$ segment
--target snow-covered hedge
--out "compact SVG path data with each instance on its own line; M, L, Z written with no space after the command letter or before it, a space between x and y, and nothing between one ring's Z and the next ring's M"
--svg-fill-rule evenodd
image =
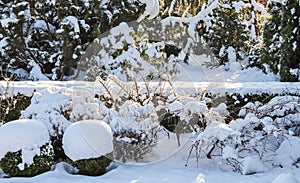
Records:
M18 120L9 122L0 127L0 167L7 176L33 176L44 172L49 170L54 162L54 155L53 148L50 143L50 138L49 133L45 125L39 121L33 120L23 119L25 120Z

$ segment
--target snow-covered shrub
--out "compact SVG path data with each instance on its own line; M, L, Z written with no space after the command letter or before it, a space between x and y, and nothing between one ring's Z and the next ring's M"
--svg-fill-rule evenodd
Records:
M3 121L3 122L7 122L19 119L20 115L21 117L21 112L27 108L30 104L31 100L31 96L27 96L19 93L18 94L13 96L9 98L6 98L5 101L0 101L1 106L2 104L0 111L0 119L4 120ZM14 103L10 103L7 101L10 101ZM13 104L12 106L8 106L11 104ZM1 98L0 100L2 100ZM4 110L5 108L5 112Z
M250 174L265 171L265 164L273 166L298 166L299 160L299 148L297 147L299 142L300 108L299 97L287 95L274 97L265 104L258 102L249 102L241 108L238 114L239 118L233 120L227 125L224 120L216 120L216 117L210 113L210 121L212 121L197 137L192 147L196 149L196 157L201 157L201 155L216 155L222 158L223 162L231 167L233 170L241 172L244 174Z
M15 94L13 92L13 82L14 82L13 78L4 78L5 80L5 85L0 84L0 123L3 123L15 120L19 118L21 114L21 111L25 109L30 105L31 97L19 93Z
M0 167L7 176L34 176L41 173L48 171L51 167L54 162L54 153L52 145L50 143L50 138L49 133L46 127L40 121L24 119L25 120L18 120L7 123L0 127L0 147Z
M45 89L39 92L35 92L32 98L31 97L31 102L30 106L25 109L22 113L20 119L35 119L41 121L47 128L49 132L51 139L51 144L53 145L55 154L55 159L58 160L63 159L65 155L61 148L61 144L62 136L67 126L71 124L68 119L72 109L70 92L65 89L58 89L52 88L54 89Z
M62 135L67 126L71 124L68 120L69 113L71 112L71 97L70 92L63 88L59 89L53 88L51 89L45 89L39 92L35 92L31 100L31 105L22 112L21 119L35 119L41 121L47 128L49 130L50 136L55 136Z
M163 73L173 73L176 69L174 65L176 63L168 60L164 51L165 47L165 43L161 41L151 42L146 38L142 36L139 36L140 32L135 32L134 29L124 22L119 25L111 29L108 35L102 37L95 40L93 44L87 49L87 58L83 60L81 64L87 69L88 67L86 79L94 81L99 76L105 79L109 74L114 75L123 81L133 81L131 80L144 81L153 78L158 77Z
M106 119L110 126L112 127L114 139L114 153L116 159L123 162L130 161L142 161L145 154L151 151L152 147L156 145L158 138L157 134L161 129L158 121L158 117L154 107L151 103L143 105L140 104L131 100L127 100L120 106L118 111L113 109L110 110Z
M242 158L255 155L264 162L276 158L278 153L278 149L285 139L295 135L295 136L299 136L300 114L300 108L299 97L286 95L288 96L279 96L275 97L265 104L257 102L254 103L250 102L241 109L239 113L240 118L237 119L230 122L230 126L235 132L231 138L234 139L235 149L238 153L238 157ZM289 164L291 165L297 162L297 158L293 157L292 160L285 159L285 162L294 162ZM282 162L278 162L274 161L273 166L282 165Z
M96 120L101 120L106 114L107 108L104 103L100 99L93 95L93 92L87 89L87 90L81 88L79 89L74 88L72 100L72 109L69 117L72 122L83 120L93 119Z
M233 119L236 119L240 116L238 115L241 109L243 108L243 110L250 110L249 107L252 108L251 106L245 106L248 105L253 105L251 104L247 104L251 101L258 101L253 103L254 106L265 104L268 102L278 94L264 93L256 94L252 94L252 93L242 95L238 93L234 93L230 94L226 94L225 98L223 100L227 101L226 102L226 106L228 107L229 115L230 117L226 119L227 124L228 123ZM215 101L213 102L217 102L218 100L219 99L214 99Z
M97 93L101 97L97 97L110 108L102 109L106 110L106 114L103 120L111 126L114 136L114 150L116 159L124 162L127 161L143 161L144 155L150 152L157 143L158 139L158 134L162 129L159 119L159 115L163 115L167 112L158 112L166 107L164 102L162 100L166 99L168 95L175 92L171 86L171 82L167 80L167 76L165 77L166 81L159 80L161 81L153 83L146 81L142 83L135 82L122 82L117 77L109 75L106 80L98 77L96 82L102 86L102 90Z
M161 125L165 127L169 131L174 133L177 135L178 145L180 146L179 138L180 134L196 132L200 130L205 128L207 124L206 120L204 116L207 111L207 105L205 101L200 101L192 97L178 96L170 95L167 100L165 105L167 110L164 115L160 122Z
M104 104L100 101L94 98L94 96L91 91L87 89L85 90L81 88L73 88L73 90L68 89L64 88L57 89L58 88L46 89L39 92L35 92L31 100L31 105L25 109L22 113L21 118L31 119L35 119L41 121L47 127L51 137L51 142L54 148L55 152L55 160L62 160L66 157L62 148L62 138L65 131L68 126L73 122L83 120L92 119L99 120L103 118L106 113L106 108Z
M106 173L106 169L112 161L113 155L112 156L113 148L113 135L110 126L106 123L101 121L93 120L85 120L76 122L69 126L66 130L63 137L63 147L64 151L69 159L69 163L79 170L79 173L82 174L94 176L99 175Z

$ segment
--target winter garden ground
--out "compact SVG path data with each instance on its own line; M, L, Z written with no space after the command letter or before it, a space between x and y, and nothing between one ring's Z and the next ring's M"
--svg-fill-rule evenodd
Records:
M263 166L253 158L251 163L244 164L244 170L250 172L250 175L243 175L240 173L234 172L224 164L224 160L218 158L208 159L202 156L197 164L194 151L188 161L187 167L185 166L189 153L191 147L195 139L191 134L186 134L181 137L181 146L177 147L177 141L175 135L171 133L171 139L162 138L156 148L147 157L149 162L136 164L128 163L116 163L112 169L107 173L101 176L94 177L72 174L69 166L63 163L56 164L51 171L29 178L13 177L15 178L1 178L0 183L8 183L67 182L81 182L85 183L96 182L154 182L178 182L213 183L230 182L235 183L242 182L249 183L253 182L262 183L268 182L277 183L298 183L300 179L298 172L300 170L294 166L277 167L267 166ZM265 75L259 70L253 69L224 72L214 78L208 76L212 74L219 73L222 69L211 71L207 71L202 68L193 67L188 65L182 65L182 72L173 78L176 82L173 83L178 91L190 93L208 91L215 93L225 93L223 92L244 94L251 93L281 93L287 91L294 93L299 93L300 83L279 83L274 75ZM13 87L15 92L20 92L28 95L32 94L33 90L38 92L42 91L46 88L55 88L61 90L65 88L97 90L98 86L91 82L70 81L68 82L33 82L26 81L22 82L15 82ZM279 152L282 156L278 158L281 162L288 161L293 156L300 153L299 145L300 141L298 140L286 149ZM59 96L53 95L53 98L45 98L45 104L49 105L57 103L59 105L60 100ZM222 78L222 82L218 82L218 78Z

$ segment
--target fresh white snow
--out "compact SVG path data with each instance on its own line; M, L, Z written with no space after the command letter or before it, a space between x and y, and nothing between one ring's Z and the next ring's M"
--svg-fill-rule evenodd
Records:
M148 19L152 19L158 15L159 11L159 1L157 0L140 0L140 2L146 4L145 10L142 15L138 18L138 22L146 18Z

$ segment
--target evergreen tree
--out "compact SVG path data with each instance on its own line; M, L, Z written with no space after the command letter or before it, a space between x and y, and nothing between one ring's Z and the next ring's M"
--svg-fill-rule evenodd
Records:
M280 65L280 71L281 81L299 81L300 63L300 29L299 31L300 25L300 6L299 1L287 1L283 4L282 9L281 34L283 38L283 42L281 50Z
M284 2L270 1L269 4L269 11L270 17L267 21L264 26L264 39L261 58L263 63L268 65L273 73L281 75L281 81L299 81L299 71L300 67L299 62L300 54L300 50L299 46L300 42L300 32L299 28L300 24L299 22L300 14L300 6L298 1L288 1Z
M270 17L269 17L264 25L263 32L263 44L261 57L262 63L267 64L274 73L278 73L279 71L278 64L279 66L279 60L281 56L280 51L282 40L280 32L281 32L281 25L280 27L282 16L281 8L281 4L277 2L271 1L270 0L268 7L268 11L270 15Z
M1 34L2 34L1 42L3 42L7 45L3 49L3 53L0 61L4 63L2 67L15 69L19 68L29 70L29 64L31 59L27 49L26 42L24 36L28 34L24 28L29 27L24 25L30 24L30 20L27 14L28 9L29 11L29 6L28 2L19 1L19 0L9 2L5 2L1 1L0 3L1 19L3 20L0 25Z
M241 17L241 12L236 11L236 10L232 5L232 1L228 1L224 2L219 2L218 8L214 9L212 16L214 17L212 20L212 25L204 35L205 40L209 43L209 47L211 48L215 55L219 60L222 65L228 61L228 56L227 49L230 47L234 49L236 54L236 58L242 59L241 57L243 53L247 53L249 43L250 39L250 33L247 29L246 25L244 23L243 17Z

